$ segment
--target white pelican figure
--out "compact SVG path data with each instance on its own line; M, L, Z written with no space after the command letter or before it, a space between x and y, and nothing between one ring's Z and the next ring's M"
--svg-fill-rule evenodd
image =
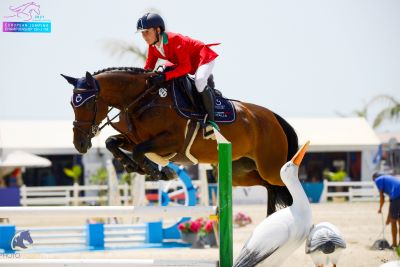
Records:
M299 166L310 142L307 142L296 154L293 158L282 167L280 173L282 179L292 196L293 200L293 204L286 208L279 210L266 218L257 226L234 262L234 267L242 267L265 266L271 267L280 266L305 240L309 233L312 226L312 221L311 206L299 180L298 173Z
M314 263L317 267L322 267L330 262L336 267L338 260L342 250L346 248L346 243L341 233L337 227L332 224L328 222L323 222L314 226L311 231L307 239L306 246L306 254L310 254L311 257Z

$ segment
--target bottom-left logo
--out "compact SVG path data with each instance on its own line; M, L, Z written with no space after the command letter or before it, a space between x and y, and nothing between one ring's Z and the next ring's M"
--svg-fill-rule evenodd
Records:
M23 230L25 231L20 231L15 234L11 242L11 248L14 250L23 250L29 248L33 245L33 240L30 234L29 230Z

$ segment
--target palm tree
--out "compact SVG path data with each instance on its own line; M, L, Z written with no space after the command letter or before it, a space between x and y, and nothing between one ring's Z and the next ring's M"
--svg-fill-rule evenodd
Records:
M118 40L110 40L106 42L106 48L111 52L109 53L113 56L117 56L121 57L125 55L126 54L131 54L135 55L137 59L138 59L144 63L147 57L147 50L142 50L137 46L134 44L127 43L126 41Z
M368 110L369 106L368 104L364 104L361 109L353 110L350 114L346 115L346 114L336 111L334 112L340 117L354 117L352 116L361 117L367 119Z
M393 97L389 95L378 95L371 100L369 104L370 105L374 103L381 102L386 102L386 104L384 108L377 114L373 122L373 128L377 128L381 125L383 121L388 120L396 121L400 116L400 102L396 99Z
M143 50L140 49L137 45L128 43L124 41L118 40L110 40L106 42L106 48L111 51L110 52L112 56L117 56L121 57L125 55L126 54L132 54L143 63L146 61L147 57L147 49ZM148 12L160 14L162 13L157 9L155 8L149 8L145 11Z

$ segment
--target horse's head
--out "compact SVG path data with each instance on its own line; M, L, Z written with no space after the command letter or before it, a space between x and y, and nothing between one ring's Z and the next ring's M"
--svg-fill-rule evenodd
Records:
M73 141L75 148L81 153L86 153L91 146L91 139L99 133L99 125L106 116L107 114L108 106L102 99L100 95L100 86L98 81L88 72L87 72L85 77L79 79L62 75L68 82L74 86L71 102L75 115L75 119L73 123L73 130L74 134Z

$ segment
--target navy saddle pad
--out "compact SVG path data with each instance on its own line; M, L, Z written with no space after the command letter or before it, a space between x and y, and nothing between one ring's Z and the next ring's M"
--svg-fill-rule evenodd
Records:
M190 119L203 120L206 113L203 107L200 94L196 92L199 95L195 96L196 107L193 107L193 105L187 96L183 92L183 91L174 81L171 86L172 86L172 92L175 106L177 107L178 113L185 118ZM236 118L236 111L234 106L231 100L226 99L222 96L216 95L215 98L215 121L218 123L233 123ZM194 87L192 90L193 91L197 90Z

